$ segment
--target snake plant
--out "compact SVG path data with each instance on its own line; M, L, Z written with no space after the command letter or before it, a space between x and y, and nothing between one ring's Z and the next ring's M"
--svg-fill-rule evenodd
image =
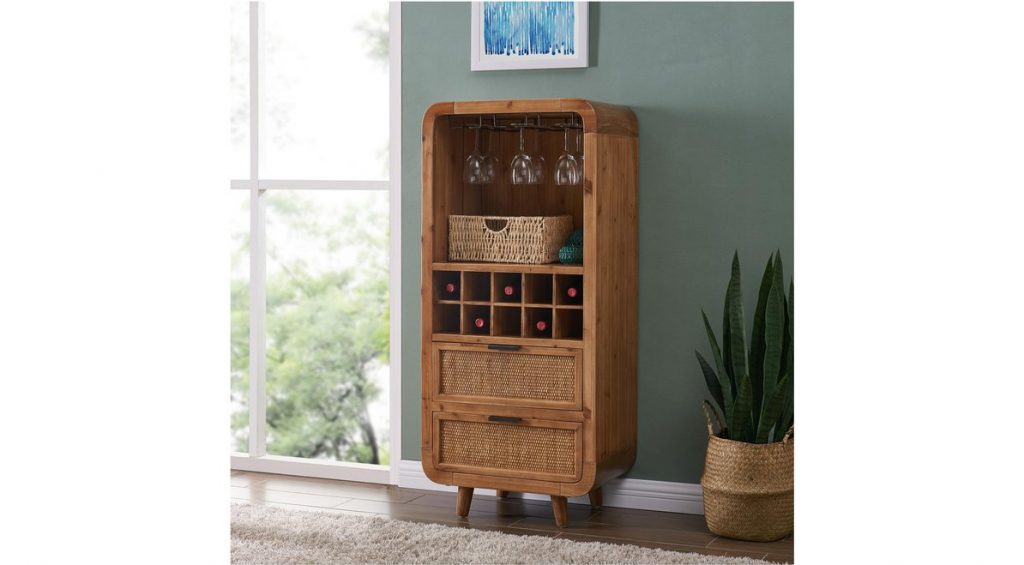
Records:
M751 443L768 443L781 440L793 421L793 286L791 281L788 297L785 291L781 256L778 251L770 256L761 280L748 349L746 337L740 266L737 252L733 258L731 276L726 290L721 347L703 310L701 311L714 362L714 367L696 350L696 356L712 397L724 416L723 438Z

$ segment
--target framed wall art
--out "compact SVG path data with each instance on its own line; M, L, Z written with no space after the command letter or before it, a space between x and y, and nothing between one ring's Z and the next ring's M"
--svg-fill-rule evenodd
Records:
M588 2L473 2L471 9L471 71L525 69L578 68L588 66Z

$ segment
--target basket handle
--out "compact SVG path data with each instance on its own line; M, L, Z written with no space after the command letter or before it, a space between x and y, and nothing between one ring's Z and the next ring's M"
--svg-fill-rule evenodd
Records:
M509 223L508 219L502 218L485 218L483 221L485 229L492 233L501 233L507 228ZM501 227L495 227L500 224Z
M709 436L715 435L711 418L711 414L714 414L714 418L717 422L720 431L724 426L717 412L713 408L707 400L702 400L702 406L707 426Z
M784 445L786 443L792 438L794 429L793 425L791 425L787 432L784 435L782 441Z

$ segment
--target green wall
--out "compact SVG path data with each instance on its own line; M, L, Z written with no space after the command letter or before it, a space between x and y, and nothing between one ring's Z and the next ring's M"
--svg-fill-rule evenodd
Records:
M480 99L580 97L630 106L638 117L640 131L639 254L639 409L638 456L630 478L699 483L706 439L699 403L707 394L692 350L708 348L699 314L702 306L712 320L720 320L732 252L738 248L744 269L749 317L760 272L771 251L781 249L789 273L793 264L793 7L787 3L590 3L590 69L470 72L469 67L470 9L468 3L405 3L403 9L402 116L403 239L402 458L420 460L420 314L419 305L421 186L421 119L426 108L436 101Z

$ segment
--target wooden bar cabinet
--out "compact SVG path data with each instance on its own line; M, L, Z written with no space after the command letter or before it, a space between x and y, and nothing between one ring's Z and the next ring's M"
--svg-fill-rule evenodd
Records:
M601 506L601 484L626 472L633 464L636 450L638 129L634 113L625 107L577 99L438 102L425 111L422 133L422 463L425 474L435 482L458 486L457 514L467 516L474 488L496 489L499 497L515 491L550 495L557 525L566 524L566 497L589 494L592 505ZM515 264L448 261L448 219L449 215L514 216L571 216L575 227L584 229L583 264ZM519 126L533 124L526 132L531 151L542 154L549 172L543 185L513 185L508 166L520 147ZM571 135L582 141L584 179L577 186L556 186L550 173ZM498 172L492 184L474 185L463 182L463 163L475 147L478 128L485 136L483 150L497 158ZM539 332L537 319L551 324ZM481 318L489 322L479 328L473 321ZM507 287L516 289L510 296L500 290Z

